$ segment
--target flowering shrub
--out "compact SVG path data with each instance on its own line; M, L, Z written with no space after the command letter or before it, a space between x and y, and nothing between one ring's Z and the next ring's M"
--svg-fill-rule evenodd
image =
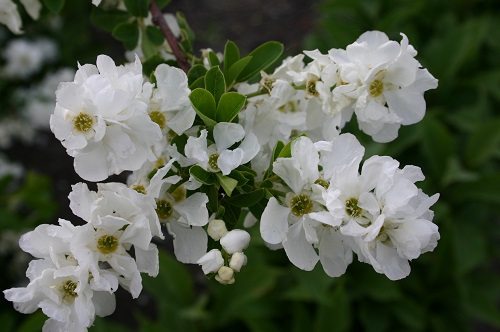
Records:
M243 57L235 43L227 42L223 55L207 50L200 58L193 55L191 30L182 16L173 21L164 17L159 10L164 1L127 1L112 3L93 1L95 5L122 15L122 21L113 28L113 35L136 54L131 63L117 66L109 56L99 54L95 64L80 64L72 82L62 82L57 89L55 110L50 119L50 129L74 159L75 172L84 180L100 182L115 174L131 171L127 184L112 182L98 183L96 191L91 191L85 183L74 184L69 196L71 211L86 222L81 227L61 218L58 225L41 225L21 238L20 247L35 257L27 270L28 286L8 289L3 293L19 312L31 313L40 308L49 317L44 326L45 331L85 330L92 325L96 316L109 316L115 309L115 293L120 285L136 299L142 291L142 272L155 277L159 272L159 254L154 239L164 239L164 229L172 236L175 256L180 262L199 264L204 273L221 284L235 284L252 257L247 251L250 241L250 232L239 228L242 222L249 227L258 222L261 238L271 250L283 249L291 263L302 270L311 271L319 261L327 276L338 277L344 274L355 256L392 280L404 279L410 272L409 261L435 248L440 237L431 208L440 195L429 196L414 184L425 178L418 166L403 166L390 156L372 156L362 163L364 148L355 136L342 131L355 115L358 128L377 142L389 142L397 139L399 127L418 123L425 115L424 91L437 88L437 81L415 58L417 53L403 33L400 42L392 41L381 31L368 31L344 49L331 49L325 55L317 50L284 59L273 71L264 72L280 59L284 47L278 42L267 42ZM17 17L11 12L3 22L11 29Z

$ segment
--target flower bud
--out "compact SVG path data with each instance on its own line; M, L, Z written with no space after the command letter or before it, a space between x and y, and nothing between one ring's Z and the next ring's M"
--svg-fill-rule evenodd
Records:
M207 230L208 235L214 240L217 241L219 240L228 233L226 226L223 220L218 219L214 219L209 222Z
M242 267L242 266L246 265L247 261L247 258L245 254L241 252L237 252L232 255L229 263L229 267L235 271L239 273Z
M234 275L234 270L231 268L226 266L222 266L218 271L218 273L215 277L215 278L219 283L224 284L232 284L235 282Z
M233 254L236 252L241 252L248 246L250 239L249 233L243 230L238 229L234 229L226 234L220 239L220 243L224 249L228 254Z
M220 251L220 250L216 249L212 249L200 258L197 262L197 264L201 265L203 272L206 274L212 273L218 271L224 263L224 260Z

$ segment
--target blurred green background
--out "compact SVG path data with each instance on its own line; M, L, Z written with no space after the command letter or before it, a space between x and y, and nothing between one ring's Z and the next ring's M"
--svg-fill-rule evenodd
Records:
M419 185L428 194L440 193L440 200L435 206L435 223L439 226L441 237L435 252L425 254L411 264L412 272L406 279L394 282L374 272L369 265L353 262L344 276L334 279L327 277L320 265L312 272L301 271L289 263L284 251L270 252L259 239L258 229L252 229L252 245L245 252L250 260L231 287L207 280L198 268L179 264L166 250L161 256L160 275L155 279L144 276L145 293L133 304L128 294L118 294L118 311L108 319L97 319L92 331L368 331L500 331L500 77L500 3L496 0L376 0L272 1L229 1L173 0L171 10L183 10L197 36L199 47L210 47L219 52L227 38L248 50L269 39L283 41L289 54L317 48L326 53L331 48L344 48L367 30L381 30L398 42L402 31L419 53L417 58L439 81L439 88L426 93L427 115L421 123L401 129L398 139L388 144L377 144L351 124L346 130L356 133L367 149L367 157L374 154L391 155L404 165L413 164L422 167L426 180ZM27 230L42 222L55 222L56 218L69 214L65 197L78 178L68 178L62 186L54 172L26 162L37 162L36 158L26 159L35 149L17 144L6 151L11 159L24 164L26 169L38 171L12 185L13 180L5 179L0 184L0 230L3 234L12 228ZM91 7L88 0L67 3L63 11L66 29L52 37L58 40L62 51L60 63L75 67L76 61L93 63L98 53L112 54L117 59L122 55L119 45L94 29L90 35L82 32L91 29L86 19ZM2 300L0 318L3 331L38 331L46 318L41 312L30 316L19 315L12 308L12 304ZM1 257L2 266L8 267L1 276L2 289L12 287L20 279L7 272L17 258L10 252ZM58 142L52 141L42 151L57 151L56 162L71 170L72 162ZM75 33L83 37L74 42ZM61 208L56 213L55 200ZM77 23L69 18L79 16Z

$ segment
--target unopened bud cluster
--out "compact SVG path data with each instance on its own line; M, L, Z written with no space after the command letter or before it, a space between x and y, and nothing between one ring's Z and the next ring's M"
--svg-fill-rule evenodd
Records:
M249 246L250 236L246 231L238 229L234 229L228 232L224 221L219 219L215 219L209 222L207 231L209 236L214 240L220 243L222 249L213 249L199 259L197 263L201 266L205 274L209 274L216 273L215 278L220 284L232 284L235 282L234 273L239 272L243 266L247 264L247 257L242 251Z

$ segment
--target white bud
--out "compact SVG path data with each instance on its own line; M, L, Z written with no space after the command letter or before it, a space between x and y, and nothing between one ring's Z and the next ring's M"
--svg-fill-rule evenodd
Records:
M245 228L249 228L256 224L258 220L252 213L248 212L244 219L243 224L243 225Z
M214 219L209 222L207 230L208 235L214 240L217 241L219 240L228 233L226 226L223 220L218 219Z
M229 263L229 267L233 269L235 271L239 273L242 267L242 266L246 265L247 261L247 258L245 254L241 252L237 252L232 255Z
M206 274L212 273L218 271L224 263L224 260L220 251L220 250L216 249L212 249L200 258L197 262L197 264L201 265L203 272Z
M228 254L232 254L236 252L241 252L248 246L250 239L249 233L243 230L239 229L234 229L226 234L220 239L220 243L224 249Z
M226 266L222 266L218 271L218 273L215 277L215 278L219 283L224 284L232 284L235 282L234 275L234 270L231 268Z

